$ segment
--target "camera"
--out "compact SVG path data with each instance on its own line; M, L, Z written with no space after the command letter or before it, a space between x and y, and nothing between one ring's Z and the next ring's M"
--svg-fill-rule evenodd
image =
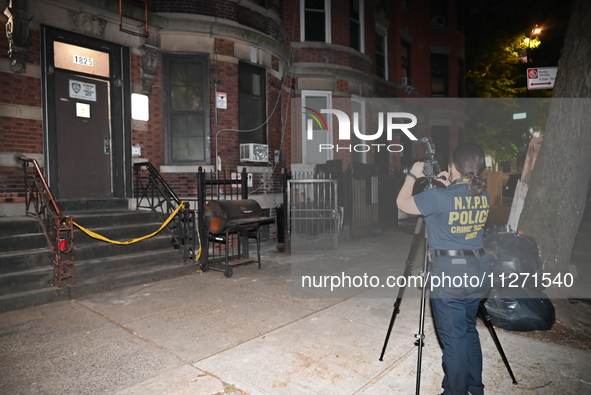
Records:
M422 137L418 140L418 144L423 145L428 158L424 161L424 165L423 172L425 176L430 179L436 179L438 174L441 172L440 166L435 157L435 146L432 142L430 138L426 137Z
M417 144L424 146L425 153L427 154L427 158L424 161L423 173L427 182L426 189L434 187L434 181L438 179L445 179L444 175L443 177L438 177L438 175L441 171L440 166L435 157L435 146L428 137L423 137L418 140ZM407 169L403 169L403 174L407 174L411 171Z

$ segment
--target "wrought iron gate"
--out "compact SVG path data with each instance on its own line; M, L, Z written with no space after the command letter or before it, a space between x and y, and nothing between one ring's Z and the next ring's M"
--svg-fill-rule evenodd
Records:
M337 181L332 179L293 179L288 181L287 191L288 201L288 230L292 249L329 249L336 248L341 226L341 217L337 197Z

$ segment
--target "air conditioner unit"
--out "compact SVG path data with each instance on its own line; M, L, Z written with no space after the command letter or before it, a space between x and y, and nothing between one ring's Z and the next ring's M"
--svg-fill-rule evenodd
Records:
M438 16L431 19L431 26L438 27L445 27L446 25L446 18L442 16Z
M247 144L240 144L240 162L268 162L268 145L265 144L249 143Z
M407 76L403 77L402 78L401 85L406 86L412 86L412 81L410 77L405 77Z

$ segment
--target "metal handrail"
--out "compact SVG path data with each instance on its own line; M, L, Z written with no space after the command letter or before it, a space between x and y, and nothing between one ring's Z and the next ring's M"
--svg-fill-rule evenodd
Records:
M149 162L139 162L134 164L136 209L144 208L156 212L160 210L162 215L167 217L171 215L178 206L182 206L177 215L167 228L171 232L173 239L173 246L181 251L183 260L195 260L196 242L195 211L191 209L189 204L181 201L155 167ZM141 175L141 172L144 167L148 172L148 176Z
M61 211L54 197L42 172L37 160L32 158L20 157L19 159L23 162L23 166L25 173L25 194L26 214L38 214L38 210L32 212L28 211L35 195L35 190L38 192L43 191L47 191L39 196L42 198L47 205L52 207L56 216L61 216ZM29 164L33 165L35 170L32 176L27 170ZM36 188L29 189L29 180L32 180ZM37 187L38 182L42 188Z
M135 191L137 200L136 204L136 208L148 208L154 212L159 208L164 211L162 207L163 203L169 203L165 213L170 214L174 202L177 207L181 204L181 201L154 166L149 162L139 162L134 164L134 168L135 182L136 186ZM144 177L139 174L144 167L148 170L150 176ZM149 206L141 206L145 199ZM147 179L146 185L141 181Z
M73 235L73 221L71 217L63 215L36 159L20 157L23 166L25 186L25 214L36 216L42 228L48 243L48 248L53 252L54 276L55 285L61 287L66 283L75 284L73 246L74 248ZM33 171L28 171L32 164ZM30 211L33 204L34 211Z

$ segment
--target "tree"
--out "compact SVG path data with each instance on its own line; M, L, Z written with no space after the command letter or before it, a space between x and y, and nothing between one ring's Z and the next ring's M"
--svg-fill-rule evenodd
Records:
M533 14L532 10L543 8L552 11L551 16L560 20L567 19L555 10L560 9L556 3L548 0L539 0L535 3L531 0L501 0L493 2L482 0L470 0L467 4L468 19L466 29L466 89L468 97L493 98L498 100L472 100L468 109L468 123L466 129L466 140L480 144L498 162L506 161L524 154L530 138L529 127L542 132L545 121L545 114L542 123L531 124L533 108L528 108L528 121L514 121L510 115L525 110L518 108L523 106L527 100L504 100L508 98L546 98L551 96L551 90L528 91L526 87L526 69L534 65L539 66L542 59L556 65L553 56L544 55L547 35L541 40L531 34L535 21L544 25L545 29L559 25L555 20L551 23L543 23L549 20L549 14ZM497 23L502 17L503 23Z
M591 29L588 24L591 19L591 2L587 0L574 0L561 58L558 65L558 72L548 116L544 138L528 187L528 191L519 222L519 229L532 236L538 241L545 272L567 273L575 240L585 207L587 191L591 176Z
M477 143L484 147L486 152L493 155L497 162L507 161L519 155L523 155L531 138L530 130L543 133L548 111L549 98L538 98L534 99L526 98L500 98L498 99L470 99L466 104L466 112L468 119L466 126L466 140ZM527 114L527 119L517 120L513 119L513 114L522 113Z
M466 76L468 95L483 98L497 98L522 97L526 95L527 90L524 78L530 52L540 45L540 40L536 37L532 38L520 33L513 32L511 33L503 32L493 40L489 40L486 46L478 48Z

